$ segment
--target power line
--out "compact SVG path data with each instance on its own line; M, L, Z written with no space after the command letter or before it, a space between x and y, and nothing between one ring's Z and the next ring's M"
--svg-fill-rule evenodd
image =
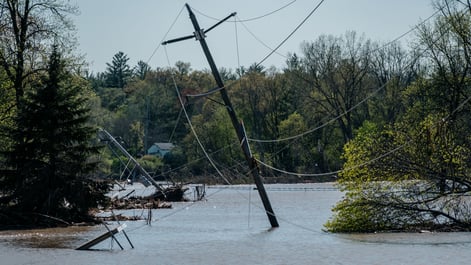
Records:
M177 84L173 74L172 73L172 78L174 86L176 90L178 98L183 109L183 113L184 113L186 117L192 132L193 133L205 156L216 171L218 175L222 177L226 184L232 185L230 181L224 176L219 168L218 168L205 149L197 134L195 129L192 124L188 114L186 111L184 102L179 92ZM312 229L302 225L300 225L285 218L281 217L280 220L297 227L313 233L324 234L323 232ZM249 204L255 207L268 214L273 214L268 212L263 208L257 204L253 202L239 191L237 192L240 196L249 202ZM159 218L155 219L153 222L167 218L177 214L188 208L187 207L183 207L179 209ZM164 47L167 61L170 68L170 61L166 47ZM144 224L129 231L130 232L143 228L146 224ZM222 188L209 196L213 196L217 193L223 190ZM195 202L189 206L190 207L197 204ZM238 163L234 167L239 165L242 163Z
M338 173L344 171L350 170L354 168L360 167L378 160L382 158L386 157L395 152L403 148L407 143L404 144L399 146L373 159L364 163L348 168L338 171L337 171L333 173ZM279 218L282 220L298 227L309 231L317 233L321 233L321 232L314 230L311 229L307 227L301 226L282 218ZM459 110L461 108L467 103L471 100L471 97L469 97L464 101L454 110L453 110L452 114ZM309 174L309 175L314 176L320 176L320 174ZM303 175L307 176L308 174L304 174L294 173L296 175ZM170 215L173 215L185 208L183 208ZM443 119L448 119L451 114L445 118ZM254 205L258 208L263 209L257 205ZM265 165L267 164L265 164L258 160L261 164ZM291 172L283 171L283 173L289 173ZM323 173L322 175L329 174L327 173ZM204 152L204 146L200 146L202 147ZM167 60L169 61L168 57L168 53L167 56ZM381 88L385 86L387 83L381 87ZM271 167L271 168L275 170L275 168ZM175 86L176 88L176 84L174 81ZM187 114L187 119L189 118ZM218 173L220 172L216 169ZM181 106L184 108L184 105ZM439 39L435 40L438 41ZM365 98L363 101L366 100ZM207 155L206 151L205 154ZM191 123L190 126L192 126ZM186 115L186 110L185 113Z
M440 9L436 11L431 15L421 22L413 27L409 30L390 41L381 46L376 49L371 51L370 53L373 53L379 50L381 50L390 45L398 41L411 33L416 30L427 22L441 12L442 9L440 7Z
M260 164L268 168L278 172L290 175L309 177L329 176L338 174L342 172L348 171L370 164L378 160L388 156L400 150L414 140L411 139L403 144L392 149L387 152L380 155L372 159L356 165L351 167L345 168L341 170L331 172L321 173L303 173L291 172L287 171L271 166L264 162L258 159L256 159ZM471 96L469 96L454 109L450 114L445 117L437 120L440 122L442 122L450 118L455 112L464 107L464 105L471 101ZM436 124L439 122L435 123Z
M340 118L350 111L357 107L357 106L361 104L373 96L378 91L384 88L384 85L385 87L387 83L386 83L375 91L375 92L371 94L366 98L361 101L356 105L342 114L336 117L323 125L320 126L301 135L302 136L315 130L317 130L327 125ZM390 43L396 41L409 33L415 29L413 29L400 36ZM283 139L276 140L276 141L285 140L291 140L301 136L297 135L299 136L291 137ZM316 8L312 11L308 17L318 8L323 1L321 1ZM295 29L296 30L297 30L307 18ZM209 155L207 154L202 146L204 152L207 157ZM436 13L433 14L433 15L429 17L429 18L433 17ZM249 140L256 141L258 140L251 139ZM263 141L259 141L261 142L265 142L264 139ZM201 142L199 142L200 144L201 146ZM281 46L280 44L278 47ZM276 51L276 48L275 50L272 51ZM286 37L285 41L287 39ZM386 46L390 44L385 45Z
M287 141L302 137L323 128L339 119L355 109L364 103L373 96L381 90L386 87L389 82L388 81L377 89L372 93L351 108L331 119L325 123L320 125L319 126L297 135L279 139L268 140L248 138L249 141L263 143L271 143L278 142ZM378 48L370 52L371 53L375 52L384 48L398 41L404 37L417 29L439 13L441 9L432 14L426 19L411 29L397 37L393 40ZM405 68L411 67L413 62L421 56L425 51L416 56ZM304 79L304 81L310 82L309 81Z
M178 126L181 116L183 109L180 109L177 119L176 123L175 124L174 129L173 129L168 141L170 143L172 140Z
M174 77L173 73L171 74L172 78L175 89L180 103L190 128L198 144L201 148L204 154L210 163L217 172L226 183L230 184L230 183L215 164L205 149L196 131L186 110L185 105L182 98ZM171 67L170 61L166 47L164 47L165 52L167 60L169 67Z
M251 31L245 24L242 20L237 20L237 22L240 22L245 29L252 37L269 50L274 52L282 57L286 58L288 57L280 53L274 49L272 48L268 45ZM238 18L237 15L236 17Z
M352 167L343 169L338 171L317 174L311 173L302 173L290 172L280 169L271 166L264 162L257 159L258 162L266 167L281 173L292 175L301 176L323 176L334 175L344 171L348 171L365 165L369 164L394 153L406 146L411 140L406 143L395 148L381 155L363 163ZM330 120L326 123L313 129L300 134L282 139L274 140L257 140L248 138L249 141L260 142L277 142L296 139L314 131L324 127L331 123L365 102L367 100L386 86L390 82L388 81L377 89L371 94L351 108L343 113L334 118ZM465 100L458 106L447 116L439 120L445 120L451 117L454 113L460 109L471 100L471 96ZM414 61L420 58L427 50L425 49L416 55L405 68L411 67ZM435 43L437 42L446 34L447 30L445 30L432 42ZM436 11L433 15L428 18L429 19L437 14L439 14ZM426 22L422 22L421 25ZM418 29L418 26L414 27Z
M316 131L323 128L339 119L358 107L368 100L385 87L389 83L387 82L381 86L369 95L352 107L344 112L336 116L325 123L324 123L319 126L304 132L297 135L292 136L284 138L271 140L267 140L248 138L249 141L261 143L273 143L286 141L293 140L299 138Z
M172 78L177 94L180 103L183 109L186 118L191 130L203 152L210 163L217 173L228 185L232 185L230 181L227 179L208 154L197 133L185 108L185 105L182 98L177 86L176 81L173 74L172 73ZM238 194L245 199L249 201L250 204L255 206L263 211L267 214L273 215L273 213L268 211L260 206L255 204L250 200L247 199L244 195L239 192L241 191L237 191ZM164 47L168 64L170 67L170 61L166 47ZM290 224L295 225L293 222L289 222ZM298 227L302 227L300 226L298 225Z
M146 62L146 64L149 64L150 61L155 54L161 46L161 44L167 37L167 36L172 29L176 23L177 21L184 9L184 6L182 6L182 7L178 14L171 25L168 29L166 33L165 33L163 37L151 54Z
M297 136L282 139L274 140L277 142L283 140L291 140L305 135L326 126L340 118L367 100L379 91L385 87L387 83L386 83L374 92L354 106L350 109L326 123L314 129ZM230 184L228 180L223 176L207 153L197 135L186 112L183 102L179 93L178 88L177 88L177 93L182 104L182 107L188 120L190 127L195 135L195 136L205 155L216 170L225 180L229 184ZM325 0L322 0L298 26L277 48L272 51L269 55L273 54L276 50L278 48L307 20L320 6ZM326 173L321 175L331 175L339 172L334 172L332 173ZM266 142L265 140L260 140L248 139L253 141ZM236 30L236 43L238 47L237 36L237 27ZM166 51L168 63L170 64L167 51ZM266 166L271 167L261 161L258 161ZM269 142L273 142L273 140L269 140ZM313 173L308 175L313 176ZM318 173L316 176L320 176ZM406 34L400 35L405 36ZM175 79L174 82L176 87ZM238 53L238 48L236 52ZM289 173L285 171L284 173ZM300 175L299 173L295 175Z
M257 20L264 18L280 11L297 1L295 0L292 1L276 9L265 14L250 18L242 20L241 21L241 22L245 22ZM197 13L207 18L214 20L219 21L220 19L208 15L192 7L192 11L193 10Z
M277 46L268 54L258 63L255 65L258 66L264 62L267 59L274 53L291 37L312 15L322 4L325 0L321 0L314 8L289 35Z
M369 52L373 53L386 47L398 41L408 35L422 25L438 14L441 10L441 9L435 12L420 23L413 27L409 30L390 41L379 47ZM243 23L245 21L244 20L237 20L253 38L263 46L272 52L284 58L288 58L289 57L279 52L275 49L271 47L249 29L249 27Z
M281 139L273 140L260 140L248 138L250 140L254 142L279 142L283 141L292 140L303 136L309 134L322 128L334 122L338 119L344 116L355 109L363 103L385 87L388 84L386 83L383 85L374 92L354 106L343 113L337 116L325 123L315 128L298 135ZM274 53L276 53L286 58L287 57L277 52L277 49L283 45L302 25L320 6L325 0L322 0L294 30L292 31L290 35L286 38L274 49L271 48L267 45L254 34L248 28L244 23L241 23L248 32L257 40L266 47L272 51L261 61L256 65L258 66L270 56ZM371 52L371 53L384 48L399 40L412 32L432 18L440 12L440 10L438 10L423 21L408 31L402 34L391 41ZM237 26L236 28L236 39L237 53L238 63L240 60L239 49L238 43ZM293 1L288 4L277 10L281 10L283 8L295 2ZM204 14L192 8L194 10L203 15L208 16ZM239 22L248 21L246 20L236 20ZM183 8L179 12L178 18L182 12ZM165 36L167 35L170 29L169 30ZM176 19L173 24L175 24ZM271 14L275 12L271 12Z
M322 173L302 173L286 171L272 166L258 159L256 159L256 161L267 168L284 174L296 176L301 177L311 177L330 176L335 175L341 172L341 170L332 172Z

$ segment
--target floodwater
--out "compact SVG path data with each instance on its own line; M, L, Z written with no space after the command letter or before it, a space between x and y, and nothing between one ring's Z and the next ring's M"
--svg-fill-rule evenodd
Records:
M173 208L153 210L151 226L144 221L126 222L125 231L134 246L133 250L122 232L116 235L124 250L111 240L107 240L94 247L95 251L78 251L73 249L107 231L104 226L20 231L0 231L0 264L200 264L428 264L469 264L471 257L471 233L388 233L366 234L331 234L323 231L323 225L331 216L331 208L343 195L330 184L305 184L283 185L266 185L269 197L280 224L280 228L270 229L269 221L262 208L258 193L250 186L213 187L207 188L206 200L201 202L173 203ZM127 215L147 216L149 212L140 210L125 211ZM111 223L110 227L117 227L116 223Z

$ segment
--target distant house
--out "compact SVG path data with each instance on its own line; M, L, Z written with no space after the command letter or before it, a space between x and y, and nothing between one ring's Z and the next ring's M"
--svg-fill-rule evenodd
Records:
M163 157L168 153L175 147L174 144L170 143L155 143L147 150L147 154L156 156Z

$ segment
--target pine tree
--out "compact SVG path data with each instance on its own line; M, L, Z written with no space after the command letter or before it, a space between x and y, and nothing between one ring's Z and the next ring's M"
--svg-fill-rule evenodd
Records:
M84 92L84 83L66 71L56 47L50 57L47 74L34 85L36 92L30 94L24 108L20 110L16 120L16 127L10 132L16 143L10 151L6 153L6 167L14 174L5 174L0 180L4 194L9 195L10 206L20 212L44 214L72 221L81 221L87 218L89 209L107 201L104 194L108 187L89 178L89 174L97 168L97 163L89 159L99 152L99 147L93 144L94 129L87 125L89 110L86 105L87 98L81 94Z
M124 88L131 77L132 76L132 72L128 64L129 58L121 51L113 56L112 63L107 63L106 76L106 84L108 87L119 88Z

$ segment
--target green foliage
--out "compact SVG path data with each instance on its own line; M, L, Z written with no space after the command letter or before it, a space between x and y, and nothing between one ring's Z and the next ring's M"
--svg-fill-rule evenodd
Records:
M98 92L97 92L102 100L101 101L102 106L110 111L116 111L123 107L126 103L126 95L124 91L113 88L103 87L105 88L100 88Z
M162 159L159 157L151 155L145 155L137 160L139 163L146 171L154 173L156 172L160 172L163 165Z
M8 81L15 93L15 99L14 103L15 107L21 108L25 93L29 88L31 77L40 72L43 68L38 66L45 57L46 59L52 41L61 44L61 48L68 49L74 45L74 38L70 38L70 30L74 29L68 14L77 14L77 8L67 1L59 0L43 0L31 1L3 0L0 5L0 49L0 66L7 75Z
M106 86L113 88L124 88L128 82L132 75L132 72L128 63L129 58L121 51L114 55L111 64L107 62L107 69L105 74Z
M181 167L188 163L187 158L182 147L181 146L177 146L169 153L166 154L163 159L163 162L171 168L169 169L176 169Z
M348 198L344 198L340 203L339 201L332 210L338 213L333 219L328 221L325 225L328 231L338 233L361 232L372 232L388 230L384 223L386 215L381 215L377 208L372 206L363 198L359 197L355 197L349 194Z
M7 137L5 137L5 133L6 128L13 126L13 118L15 115L15 110L16 110L14 102L15 95L14 91L11 87L10 82L5 79L3 73L4 71L0 70L0 146L0 150L2 150L10 144Z
M141 60L139 60L134 70L134 76L141 80L145 80L146 77L148 72L150 71L150 66L145 62Z
M469 171L471 167L470 144L470 137L461 137L460 128L441 119L442 115L428 115L424 120L413 125L408 121L404 123L399 122L393 127L380 128L371 123L365 123L354 139L346 145L344 155L346 162L338 184L346 192L345 199L332 210L337 214L325 225L331 232L367 232L383 230L403 230L438 229L451 226L462 229L468 229L471 221L470 202L462 197L471 190Z
M290 142L290 143L280 154L281 158L276 165L289 171L300 172L304 171L302 167L306 167L309 163L312 158L310 154L309 142L303 137L300 138ZM289 115L287 119L280 122L279 127L280 136L283 138L288 137L295 135L299 135L307 131L308 129L303 118L299 113L296 112L290 115Z
M66 70L56 48L49 59L47 75L42 76L38 81L31 85L37 90L28 94L28 100L18 111L15 121L15 126L8 131L14 144L11 149L6 152L5 172L12 172L5 175L1 182L2 193L10 196L7 204L19 211L26 212L34 212L51 215L68 220L79 221L88 216L88 211L100 204L105 205L107 200L104 194L109 187L104 183L99 183L89 178L91 173L97 168L98 162L95 157L98 153L99 147L94 144L92 140L95 136L95 129L87 125L89 114L86 95L87 85L83 80L70 74Z
M303 49L304 57L301 61L299 75L306 81L305 84L308 88L309 101L306 101L313 109L320 113L329 117L337 117L336 121L343 134L344 143L348 142L353 136L353 131L365 118L366 110L362 107L353 108L372 88L372 83L368 74L370 70L370 52L371 42L363 37L359 37L355 32L347 32L344 36L340 37L328 36L321 36L316 41L309 43L303 43Z
M470 91L469 72L471 61L469 55L471 48L469 41L469 13L465 17L455 2L438 0L437 4L443 8L443 16L437 18L433 26L423 25L419 34L419 40L422 49L426 51L422 59L428 71L428 75L423 75L404 90L401 97L405 112L384 126L366 122L353 140L346 144L344 156L346 161L339 183L340 187L346 191L345 198L334 207L334 216L326 225L327 229L336 232L367 232L383 230L457 229L462 230L471 230L471 207L468 195L471 190L471 144L469 116L471 109L468 103Z
M205 149L218 164L223 165L229 165L234 163L234 160L240 159L241 153L239 146L234 144L237 143L237 137L233 128L230 120L225 109L221 107L217 107L213 110L214 104L209 102L205 106L202 114L193 116L192 121L193 128L198 136ZM213 172L206 159L199 159L201 158L205 158L203 151L196 140L194 134L190 133L186 137L183 144L188 160L194 160L198 162L191 164L192 171L197 175L206 172Z
M345 199L333 209L336 214L326 226L329 230L337 232L368 232L382 230L401 230L440 229L453 226L454 228L469 229L471 217L469 201L463 197L471 190L469 173L470 163L470 141L469 132L471 128L464 128L463 124L445 120L443 113L431 114L419 121L413 107L411 113L392 127L380 128L371 123L366 123L358 132L357 136L345 146L345 155L346 162L338 184L346 191Z

